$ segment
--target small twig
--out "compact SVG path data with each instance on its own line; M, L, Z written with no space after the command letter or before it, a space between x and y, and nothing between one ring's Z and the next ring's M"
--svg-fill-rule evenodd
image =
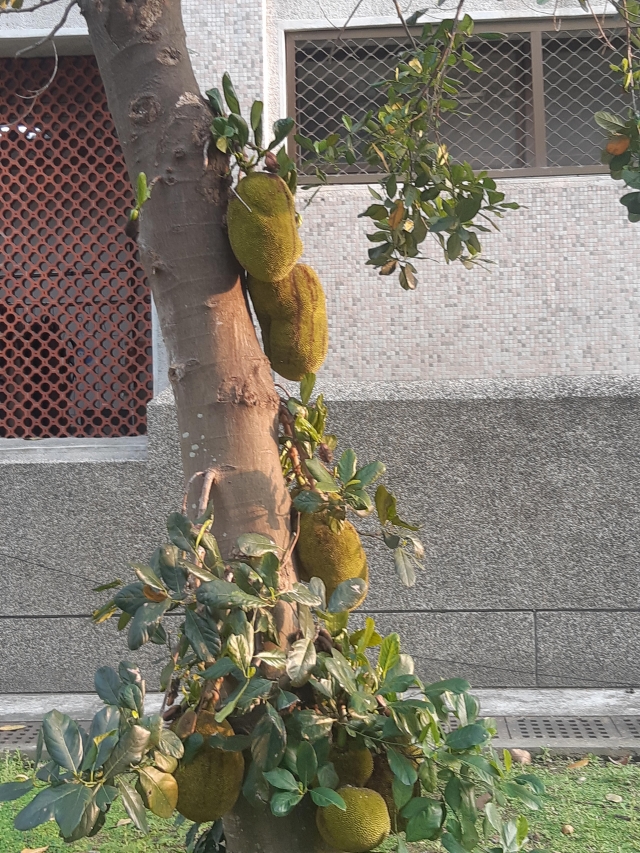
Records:
M160 710L160 714L162 715L167 706L168 697L173 685L173 673L168 680L167 687L165 692ZM171 656L174 663L174 668L177 662L178 656L178 649L176 649Z
M182 511L183 515L187 515L188 503L188 498L190 487L197 477L206 475L204 471L198 471L192 475L186 485L183 497L182 506Z
M202 516L206 512L209 502L211 490L212 487L216 481L217 468L210 467L204 472L202 489L197 510L198 517Z
M16 52L15 57L17 58L25 54L50 41L53 42L54 37L64 26L73 7L78 4L78 0L70 0L65 9L59 21L48 34L34 43Z
M328 59L332 61L336 48L341 41L351 21L362 4L365 0L358 0L358 1L348 17L333 43Z
M281 561L283 565L287 563L290 559L292 555L298 540L300 533L300 514L297 512L296 529L293 536L288 548L283 557Z
M416 49L417 45L416 41L405 19L399 4L398 0L393 0L394 5L398 16L407 35L411 42L413 48Z
M241 197L233 187L232 186L231 191L236 197L247 209L251 214L253 212L252 211L248 204Z

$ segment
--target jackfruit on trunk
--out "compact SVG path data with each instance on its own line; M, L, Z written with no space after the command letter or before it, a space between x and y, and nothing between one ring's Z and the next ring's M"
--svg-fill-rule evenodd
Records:
M303 264L297 264L287 276L276 282L262 281L252 276L248 277L248 288L262 332L264 350L275 372L292 381L300 381L306 373L316 373L326 358L328 347L328 325L325 298L322 286L314 270Z
M237 195L230 200L227 213L227 225L230 244L239 263L249 274L262 281L277 282L290 273L303 250L297 227L294 200L289 188L279 176L264 172L252 172L239 182L235 191Z
M350 522L345 522L340 533L333 532L324 522L320 514L302 513L300 517L300 532L297 545L297 553L300 575L303 580L309 580L314 576L322 579L325 585L328 599L342 582L356 578L360 578L368 583L368 570L366 556L357 531ZM364 595L354 607L359 606L364 599Z
M241 753L212 748L208 743L209 737L214 734L229 736L235 734L228 722L216 723L214 713L205 711L199 713L195 731L203 735L204 743L191 762L185 765L181 764L174 773L178 786L177 811L189 820L199 823L217 820L231 810L238 798L241 789L244 771L244 759Z

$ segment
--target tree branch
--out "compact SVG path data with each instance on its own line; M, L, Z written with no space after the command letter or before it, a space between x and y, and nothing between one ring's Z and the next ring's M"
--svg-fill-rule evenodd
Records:
M50 41L53 43L53 40L56 34L64 27L72 8L78 4L78 0L70 0L65 9L60 19L50 32L50 33L32 44L16 52L15 57L17 58L25 54ZM59 0L54 0L54 2L59 2Z

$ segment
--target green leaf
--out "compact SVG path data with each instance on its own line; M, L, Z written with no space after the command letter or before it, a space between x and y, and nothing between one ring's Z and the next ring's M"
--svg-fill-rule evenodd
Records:
M272 553L277 554L280 549L270 537L255 533L248 533L240 536L237 540L238 548L242 554L251 557L260 557L267 553Z
M225 100L231 112L240 115L240 106L229 73L225 72L222 79L222 83Z
M315 805L319 807L335 806L341 810L346 812L346 804L343 798L332 789L325 787L316 787L318 788L311 789L309 793Z
M607 111L599 111L595 113L594 118L598 125L609 132L614 133L619 133L627 129L627 123L622 119Z
M57 764L73 773L77 772L82 762L83 750L82 738L77 723L69 717L53 709L44 716L42 726L44 743L51 759Z
M357 460L355 452L351 449L347 449L343 453L338 464L337 469L338 476L344 485L348 483L354 478L356 472Z
M161 578L168 588L177 593L182 593L187 577L187 573L185 569L185 562L180 559L180 550L174 545L159 547L154 553L151 559L152 567L159 572Z
M254 728L251 749L253 760L261 770L266 771L273 769L278 766L286 748L287 739L284 724L279 716L271 706L267 704L266 711Z
M309 513L313 513L319 510L326 502L324 496L315 491L304 489L293 499L293 504L299 512Z
M254 101L251 108L250 115L250 122L254 135L254 141L256 146L260 148L263 143L263 101Z
M300 383L300 400L305 407L309 402L315 386L316 376L314 373L307 373L302 379Z
M454 836L447 832L442 835L440 841L444 848L450 853L467 853L467 850L456 840Z
M215 660L221 649L221 641L216 624L210 617L203 617L188 608L185 615L184 632L194 651L203 662L208 663Z
M118 607L124 612L133 616L138 609L149 600L144 596L143 591L144 584L140 582L136 582L127 585L121 589L114 595L113 602Z
M318 762L315 750L309 741L302 741L297 748L296 753L296 772L303 786L307 789L316 776L318 769Z
M105 778L110 779L123 772L127 772L141 761L147 749L152 734L146 729L138 725L133 725L120 739L105 764L104 769ZM162 750L162 737L159 746ZM163 736L167 734L174 734L167 732L163 732Z
M358 691L354 672L347 660L337 648L332 648L332 657L325 660L325 665L327 670L336 680L341 687L350 694L354 694Z
M112 580L113 581L99 585L93 588L92 587L92 591L97 592L107 591L108 590L121 587L123 582L119 579Z
M280 598L285 601L306 605L314 608L321 607L323 602L321 597L315 593L302 583L294 583L291 589L280 595Z
M171 604L171 599L167 598L160 602L148 602L140 607L136 612L129 624L127 639L128 645L131 650L136 650L152 639L154 633L157 629L164 614Z
M97 693L100 698L106 705L119 705L119 692L122 685L117 673L110 666L104 666L97 670L94 679L94 685Z
M231 607L256 608L264 603L259 597L251 595L243 591L234 583L217 578L204 584L198 588L196 595L197 600L214 609Z
M276 121L273 125L273 130L274 138L268 147L269 151L281 143L289 134L293 128L295 123L292 118L284 118Z
M331 596L328 604L328 608L329 613L341 613L350 610L359 604L363 599L367 590L367 582L361 578L353 578L342 582L336 588Z
M38 792L34 798L18 813L14 821L14 826L17 831L28 831L52 819L54 815L54 808L56 801L66 795L66 785L60 785L55 787L48 787Z
M285 652L281 650L269 650L260 652L254 656L256 658L271 667L278 669L284 669L286 664L287 656Z
M416 814L412 815L408 821L406 831L406 841L413 842L425 840L432 840L438 837L444 816L442 805L437 801L422 797L422 801L412 800L410 806L417 802L419 809ZM403 816L406 816L406 808L403 812Z
M147 822L145 807L140 796L123 778L119 778L116 783L122 798L123 805L134 826L140 831L147 834L149 830Z
M177 804L178 796L178 785L173 775L161 771L152 766L138 769L140 790L146 807L159 817L164 818L171 817Z
M202 678L213 681L224 677L237 669L235 664L229 657L223 657L210 667L205 670L202 674Z
M281 790L299 793L300 791L298 782L290 771L282 767L278 767L273 770L264 772L264 776L272 786ZM314 747L310 747L312 751Z
M542 803L539 797L528 788L515 782L504 782L503 787L504 793L509 797L517 799L529 808L533 810L538 810L542 807Z
M304 638L295 642L292 646L287 656L286 671L294 687L299 687L307 682L312 669L316 664L316 650L312 639L308 638Z
M24 781L10 782L8 783L0 784L0 802L5 802L17 800L31 791L34 786L32 780L28 780Z
M532 789L534 793L541 795L545 795L545 786L541 779L540 779L532 773L518 775L514 780L517 784L524 785Z
M64 795L56 800L53 807L54 816L60 830L61 835L66 838L70 836L79 825L88 806L93 798L91 789L81 783L68 783L60 787L64 790Z
M409 588L414 586L416 581L416 576L411 556L406 551L403 546L395 548L393 553L396 572L400 580L404 586Z
M354 478L358 480L363 488L368 486L385 473L386 469L383 463L379 462L373 462L356 471Z
M136 201L139 208L143 206L146 201L150 198L150 192L147 183L147 178L145 172L139 172L137 178L137 184Z
M312 743L328 736L333 726L334 722L333 718L328 716L319 714L312 710L295 711L294 719L300 731L301 737L307 739Z
M178 736L173 732L169 730L163 730L160 735L158 749L166 756L178 759L182 758L184 752L184 748L182 743Z
M325 788L336 789L340 784L340 780L333 764L334 763L328 762L319 767L317 775L319 786Z
M222 116L224 112L224 105L220 91L216 87L206 91L207 97L214 116Z
M458 751L463 751L475 746L484 745L491 736L485 727L480 724L475 723L473 724L461 727L449 733L446 737L445 742L450 749Z
M423 693L428 696L440 695L445 692L460 694L467 692L470 688L470 684L462 678L452 678L426 685L423 689Z
M270 804L273 815L277 817L283 817L290 813L293 808L300 802L304 795L299 792L296 793L287 791L276 793L272 796Z
M193 530L193 526L189 520L180 513L174 512L168 516L167 523L167 528L169 537L172 543L182 550L195 555L192 542L195 542L195 536Z
M218 734L214 734L209 739L209 745L214 748L221 749L230 752L240 752L251 747L251 736L247 735L237 735L225 736Z
M397 809L402 809L412 798L415 785L413 784L405 784L395 777L392 782L392 789L393 799Z
M473 769L478 777L487 784L494 784L496 780L500 778L500 774L490 762L482 756L477 755L460 756L460 761Z
M400 655L400 636L396 633L390 633L382 642L378 661L378 665L384 677L389 670L399 661Z
M387 757L390 768L398 780L404 785L413 786L418 778L417 769L413 762L404 755L393 749L387 747Z
M340 490L339 485L323 465L318 459L313 458L305 461L305 465L308 471L316 482L316 487L319 491L330 492L336 492Z

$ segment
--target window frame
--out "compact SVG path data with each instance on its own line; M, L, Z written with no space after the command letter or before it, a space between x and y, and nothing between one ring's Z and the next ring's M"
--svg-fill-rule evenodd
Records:
M608 169L603 163L587 166L546 166L547 150L546 142L547 130L545 107L543 44L542 34L554 29L554 19L549 17L475 21L474 33L498 32L528 36L531 47L531 69L532 79L531 90L534 166L509 169L486 170L492 178L533 178L608 174ZM297 43L308 41L337 41L339 37L345 38L400 37L404 34L403 26L376 26L350 27L345 31L333 29L306 29L285 31L285 89L287 112L297 123L295 57ZM573 16L562 18L561 32L592 30L597 35L598 29L591 16ZM371 172L366 174L328 175L328 184L365 184L376 182L382 175ZM604 30L619 29L624 25L618 15L612 14L600 20L600 24ZM288 144L288 155L297 162L296 142L290 138ZM304 184L311 185L319 184L319 180L312 175L304 175ZM419 35L423 27L419 26L413 29L414 34Z

